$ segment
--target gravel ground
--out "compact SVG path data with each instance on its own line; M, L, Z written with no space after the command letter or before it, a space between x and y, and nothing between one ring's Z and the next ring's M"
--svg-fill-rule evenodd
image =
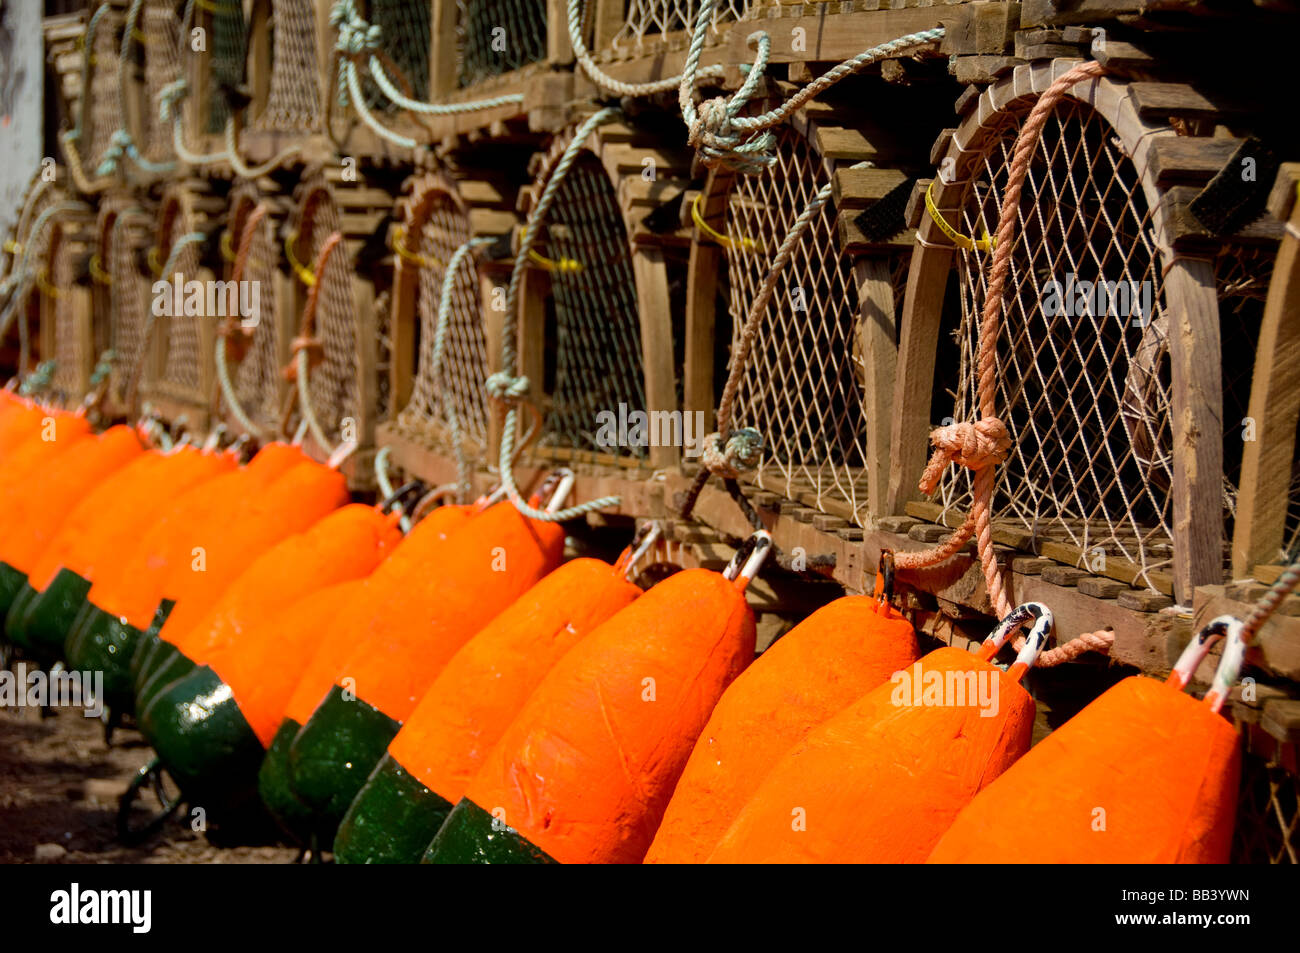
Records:
M115 824L118 801L136 771L150 760L152 753L135 730L117 729L111 746L105 744L102 722L67 708L45 718L31 708L0 708L0 863L247 863L268 864L293 862L298 849L284 845L218 846L190 828L188 816L180 815L144 844L130 848L117 842ZM150 794L147 804L158 806Z

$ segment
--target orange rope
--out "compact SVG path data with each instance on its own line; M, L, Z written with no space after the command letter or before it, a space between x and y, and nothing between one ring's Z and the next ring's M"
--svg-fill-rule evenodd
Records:
M997 465L1003 461L1013 444L1005 424L996 416L997 342L1001 331L1004 290L1014 241L1022 187L1045 125L1054 107L1074 84L1101 76L1105 69L1095 61L1077 65L1055 80L1035 103L1017 138L1002 199L979 333L977 369L980 419L937 428L930 436L934 449L919 484L923 494L931 495L948 464L957 463L974 471L972 507L963 525L941 545L930 550L895 554L898 569L919 569L948 560L974 535L990 601L999 617L1005 617L1012 609L996 560L991 533L991 515ZM1114 640L1112 631L1088 632L1042 655L1037 665L1049 667L1067 661L1091 649L1106 650Z

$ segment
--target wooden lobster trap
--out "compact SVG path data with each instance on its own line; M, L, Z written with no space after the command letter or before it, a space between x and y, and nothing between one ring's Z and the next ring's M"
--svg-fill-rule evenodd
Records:
M212 220L223 208L222 200L207 193L204 183L174 183L164 191L146 261L151 278L143 320L142 341L134 363L129 369L128 407L147 404L174 425L182 421L193 431L204 431L209 425L216 389L214 358L218 290L204 261Z
M380 350L386 350L373 283L354 271L357 252L385 215L378 203L382 191L343 181L338 168L308 172L295 192L283 249L294 278L294 290L288 297L292 320L291 361L285 368L297 399L286 430L306 425L305 447L324 460L343 444L354 443L360 452L353 452L343 468L353 486L369 487L374 480L368 463L381 410Z
M626 127L608 126L593 130L557 188L524 277L519 316L520 371L528 378L536 425L530 452L538 459L575 461L624 467L673 465L680 459L684 434L677 370L681 332L674 333L669 284L669 259L664 242L644 225L645 207L639 207L629 180L642 181L644 151L627 142L632 133ZM675 150L657 150L657 174L664 186L682 191L690 157ZM560 137L540 162L536 185L525 192L520 205L529 215L541 188L546 187L568 138ZM677 247L678 274L684 274L685 250ZM679 303L685 282L677 282Z
M392 352L389 420L380 430L379 443L391 447L402 467L441 484L452 472L452 461L463 460L468 469L487 464L499 435L490 412L485 382L497 362L500 345L500 311L490 309L494 290L503 279L504 264L487 261L473 247L457 253L476 237L490 241L493 235L508 234L514 215L475 207L463 196L458 182L431 172L415 178L410 195L402 204L392 243L395 253L391 308Z
M216 317L215 367L220 388L218 417L233 431L267 441L283 434L291 392L286 372L291 356L291 343L295 328L293 276L283 261L281 235L287 215L287 202L283 196L262 191L256 182L239 179L230 191L225 222L220 241L224 280L231 284L239 305L238 312Z
M783 239L820 190L833 186L830 207L813 215L811 226L797 243L767 305L735 393L733 426L757 428L765 443L760 461L745 478L770 491L861 527L883 511L896 348L896 322L911 239L901 220L881 225L867 238L855 218L910 181L906 173L890 166L900 155L883 155L880 129L865 137L820 109L776 129L775 164L759 175L714 173L689 211L696 224L692 262L687 364L686 407L711 413L720 398L728 370L727 355L734 350ZM851 169L852 160L877 159L869 169ZM725 300L725 314L717 311L717 300Z
M1226 541L1241 458L1240 415L1230 422L1224 412L1248 399L1249 379L1234 371L1222 341L1255 338L1274 247L1265 235L1245 234L1208 242L1186 232L1176 191L1166 187L1194 143L1140 109L1124 83L1106 77L1076 85L1054 109L1028 168L1007 283L997 370L997 406L1014 442L994 500L994 516L1004 529L999 540L1128 585L1156 590L1190 605L1194 586L1224 581ZM891 499L898 510L950 525L964 516L972 497L970 472L949 468L931 505L913 500L932 419L970 420L977 416L975 350L988 273L989 247L982 237L995 229L1014 142L1030 106L1069 62L1021 67L986 92L948 141L931 194L936 213L923 222L909 278L898 386ZM944 311L944 289L955 256L959 307ZM955 364L959 372L947 380L933 369ZM965 239L960 251L945 234L951 227Z
M86 193L102 191L112 183L113 176L101 176L98 170L110 151L115 134L126 127L130 94L122 89L121 38L125 22L125 12L118 6L105 0L95 6L88 21L82 45L82 70L81 93L74 126L60 137L67 169L79 191Z
M248 102L237 148L255 161L264 161L285 149L310 149L311 140L323 141L326 96L333 93L333 78L329 71L330 53L325 43L329 35L328 18L329 4L316 0L255 0L250 9L246 48ZM210 106L208 128L214 126Z
M40 297L40 353L43 361L52 361L48 392L52 401L66 408L78 407L90 389L90 380L96 361L89 265L95 242L95 222L91 212L87 211L58 216L51 221L37 280Z

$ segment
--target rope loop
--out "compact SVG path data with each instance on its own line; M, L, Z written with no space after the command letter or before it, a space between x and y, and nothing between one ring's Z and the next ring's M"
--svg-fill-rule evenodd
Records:
M921 491L928 496L936 489L944 471L950 463L956 463L969 469L979 471L1002 462L1014 444L1005 425L998 417L987 417L975 422L960 422L938 428L931 433L930 441L934 449L919 483Z
M745 471L751 470L757 465L764 446L762 435L754 428L745 427L734 430L724 439L720 432L713 432L704 439L701 458L702 465L711 473L723 479L736 479Z

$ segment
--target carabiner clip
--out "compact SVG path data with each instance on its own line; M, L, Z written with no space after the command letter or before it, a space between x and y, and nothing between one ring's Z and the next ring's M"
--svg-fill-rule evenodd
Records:
M874 595L880 606L891 605L894 597L896 569L895 564L895 555L892 549L882 547L878 569L880 580Z
M1033 622L1026 634L1026 641L1007 673L1018 681L1035 662L1046 645L1054 624L1054 618L1049 608L1039 602L1029 602L1017 606L1003 619L981 645L976 655L983 661L990 661L997 652L1007 641L1014 632Z
M722 574L724 578L735 583L736 587L743 592L751 580L756 576L772 547L771 534L766 530L757 530L739 548Z

